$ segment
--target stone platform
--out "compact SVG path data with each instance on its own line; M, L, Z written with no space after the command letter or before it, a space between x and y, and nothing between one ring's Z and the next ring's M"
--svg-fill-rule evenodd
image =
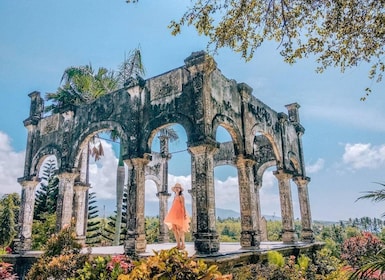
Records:
M303 254L311 256L313 252L323 247L324 243L315 243L295 242L290 244L281 242L262 242L258 249L242 249L239 243L220 243L220 249L218 253L207 255L197 254L194 248L194 243L187 242L185 250L188 252L188 256L204 260L207 264L216 264L221 269L229 269L265 260L267 257L267 252L273 250L278 251L285 256L293 255L297 256ZM8 255L2 255L3 261L14 264L15 268L20 280L23 280L26 273L29 268L43 252L41 251L28 251L21 255L16 254ZM107 255L118 255L124 253L123 246L107 246L103 247L98 247L84 248L82 252L87 252L90 250L92 255L106 256ZM138 255L143 258L154 255L154 251L167 250L175 247L176 243L163 243L159 244L148 244L145 252Z

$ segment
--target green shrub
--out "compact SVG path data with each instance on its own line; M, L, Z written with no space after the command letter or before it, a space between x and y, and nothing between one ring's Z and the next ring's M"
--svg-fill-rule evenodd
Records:
M129 275L117 278L120 280L145 280L150 279L167 280L171 279L178 280L188 280L203 279L207 280L216 279L231 279L231 276L224 276L218 271L218 267L215 265L208 266L204 261L188 257L186 252L175 248L168 250L162 250L158 252L154 251L155 255L139 261L135 263L135 267Z
M81 244L77 243L75 239L76 237L73 227L70 226L66 227L57 234L53 235L48 241L45 247L45 251L38 260L31 268L27 274L26 279L31 280L62 279L66 279L77 276L77 270L83 267L89 256L86 254L80 254Z
M278 267L283 267L285 263L285 259L282 254L276 251L269 251L267 254L268 261L269 265L276 265Z

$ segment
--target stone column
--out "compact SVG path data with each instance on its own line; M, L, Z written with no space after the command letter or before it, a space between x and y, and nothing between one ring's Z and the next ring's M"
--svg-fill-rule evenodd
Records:
M285 243L292 243L297 241L297 236L295 232L294 222L294 218L292 200L291 190L290 183L290 179L292 178L292 174L286 173L282 170L274 171L274 175L278 178L279 190L281 206L282 226L283 230L282 237L282 241Z
M256 214L255 212L256 226L257 235L259 238L259 242L263 241L262 234L262 224L263 220L262 219L261 208L260 195L260 191L261 185L258 183L254 181L255 201L255 208ZM267 236L267 232L266 230L266 234Z
M191 188L193 189L188 190L188 191L191 196L192 209L190 225L190 232L192 232L192 236L194 239L194 235L197 231L197 220L196 215L197 217L196 202L196 196L195 187ZM195 185L194 183L191 184Z
M310 182L310 178L308 177L295 177L293 181L297 184L301 216L302 229L301 234L301 240L307 242L314 242L314 236L312 228L312 222L310 204L308 192L308 183Z
M135 158L133 159L125 160L125 162L128 167L128 180L127 225L127 232L126 239L124 243L124 250L126 255L134 256L145 251L146 247L145 228L145 214L144 210L145 202L145 167L150 160L146 158Z
M240 201L241 221L241 239L240 241L242 248L258 248L260 241L260 233L258 228L259 224L259 216L257 206L256 196L254 182L254 176L253 167L255 162L249 159L245 159L242 157L238 157L237 162L238 175L239 187Z
M192 177L192 187L195 191L196 197L196 232L194 233L195 241L194 239L195 249L198 254L208 254L218 252L220 243L215 224L216 219L215 212L215 201L214 178L214 154L218 148L212 144L204 144L193 147L189 147L189 151L192 156Z
M76 172L71 173L69 172L65 172L58 174L59 182L59 191L57 205L57 218L56 225L57 231L59 231L68 225L71 225L72 214L73 210L74 186L74 182L76 178L79 174Z
M162 134L158 137L160 141L160 145L161 167L162 165L161 172L161 183L162 181L161 191L157 193L159 200L159 234L158 239L160 243L164 243L169 242L169 236L168 232L169 232L168 226L163 222L167 214L168 210L168 200L171 195L168 191L168 162L171 158L171 154L169 152L169 137L166 132L165 134Z
M165 216L167 215L168 209L168 200L171 195L171 194L166 191L167 192L159 192L158 191L157 196L159 199L159 232L158 239L159 243L165 243L169 242L168 226L164 223Z
M81 183L76 183L74 187L74 208L75 226L76 238L78 242L84 245L85 245L86 235L86 215L88 206L87 203L87 197L89 186L86 185Z
M35 197L35 193L36 187L40 181L34 180L18 180L22 187L21 198L21 204L19 216L19 222L18 237L15 241L15 249L16 253L22 253L32 248L32 228L34 211Z

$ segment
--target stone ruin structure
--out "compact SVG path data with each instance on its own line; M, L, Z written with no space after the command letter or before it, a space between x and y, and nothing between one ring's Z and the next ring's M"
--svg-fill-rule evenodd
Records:
M261 214L259 192L262 185L262 177L267 168L275 166L274 174L278 181L282 222L282 242L293 243L299 240L294 228L294 217L290 181L294 181L298 189L302 229L299 239L306 242L314 242L308 190L310 178L306 176L303 156L302 137L304 129L300 122L297 103L286 105L287 113L276 112L252 95L252 89L246 83L238 83L225 77L205 52L196 52L184 60L184 65L161 75L143 81L135 81L121 89L106 95L89 104L64 108L59 113L43 117L44 101L38 92L29 93L31 100L30 115L24 122L28 135L24 173L18 180L22 187L22 205L20 213L17 246L19 251L30 250L35 189L39 181L38 174L44 159L50 155L55 155L58 163L59 197L57 204L57 228L61 228L75 220L78 240L85 240L87 209L86 197L89 188L83 172L85 163L83 154L91 138L98 133L107 130L117 130L120 136L124 162L128 169L127 233L124 243L125 253L131 255L144 252L146 248L145 230L144 193L146 176L153 177L157 185L160 204L160 217L167 212L167 200L170 196L167 184L167 169L164 165L170 157L168 151L156 155L151 152L151 143L161 128L174 124L180 124L186 130L188 150L191 156L191 166L192 230L196 254L214 254L220 249L219 235L216 230L214 167L226 164L236 166L238 174L241 223L241 247L245 249L258 249L262 238ZM224 127L231 136L232 142L218 143L215 138L218 126ZM160 235L166 239L165 228L161 223Z

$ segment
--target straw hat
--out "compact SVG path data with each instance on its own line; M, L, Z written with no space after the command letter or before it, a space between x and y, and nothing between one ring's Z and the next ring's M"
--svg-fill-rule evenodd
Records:
M184 190L181 184L177 183L170 189L174 192L176 192L176 189L179 188L181 192L182 191Z

